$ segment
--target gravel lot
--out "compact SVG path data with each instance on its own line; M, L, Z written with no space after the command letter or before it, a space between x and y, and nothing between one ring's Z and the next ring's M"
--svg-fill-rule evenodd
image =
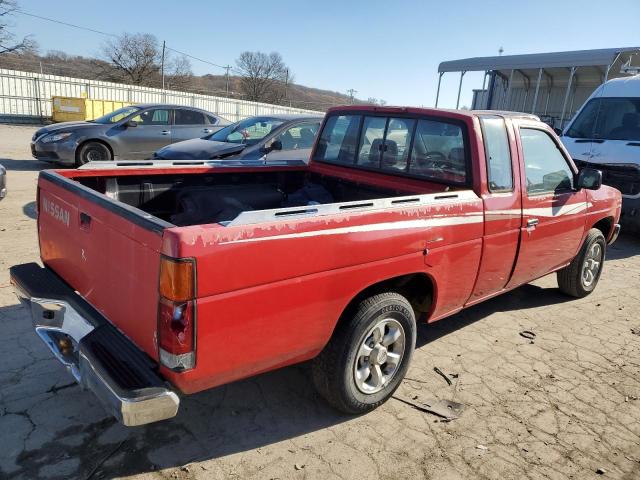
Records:
M640 327L640 238L624 236L608 251L608 262L595 294L578 302L560 295L553 275L430 326L421 327L414 362L396 397L371 414L354 418L338 414L321 401L310 384L307 365L295 366L182 399L180 414L174 420L128 430L106 415L96 399L76 385L32 331L26 311L18 305L8 282L8 266L38 259L34 201L38 171L47 166L30 158L28 144L33 127L0 126L0 162L7 167L9 194L0 204L0 331L2 335L0 373L0 478L212 478L265 479L340 478L447 479L640 478L640 335L631 333ZM467 406L460 418L447 423L404 402L420 404L434 398L454 400ZM446 374L457 374L450 387L433 369L437 367ZM536 333L534 343L518 335L525 329Z

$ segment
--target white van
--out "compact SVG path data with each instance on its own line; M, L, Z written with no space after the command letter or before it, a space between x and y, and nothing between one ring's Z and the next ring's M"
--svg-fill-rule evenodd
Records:
M561 138L564 144L578 165L591 166L602 170L604 183L619 189L623 195L623 214L621 222L625 229L640 231L640 75L610 80L598 87L566 127Z

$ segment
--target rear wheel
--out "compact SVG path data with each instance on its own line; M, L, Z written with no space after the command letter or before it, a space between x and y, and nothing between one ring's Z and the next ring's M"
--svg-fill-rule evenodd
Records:
M102 143L98 142L88 142L83 144L78 153L76 161L77 167L92 161L105 161L112 160L112 156L108 147Z
M394 292L388 292L369 297L361 302L350 317L342 319L328 344L312 364L313 379L318 392L333 406L344 413L356 414L370 411L386 401L395 391L406 374L415 345L416 335L416 324L412 307L404 297Z
M557 272L557 277L560 290L564 293L574 297L581 298L590 294L595 288L599 280L602 270L605 258L606 246L606 241L604 236L600 230L596 229L591 229L588 233L584 243L578 254L567 267Z

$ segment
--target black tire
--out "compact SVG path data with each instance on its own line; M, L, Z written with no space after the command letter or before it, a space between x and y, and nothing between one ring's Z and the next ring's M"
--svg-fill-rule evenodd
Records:
M578 298L583 298L590 294L595 288L598 282L602 272L606 253L606 241L604 236L600 230L596 229L591 229L588 233L586 238L578 254L569 265L557 272L557 278L559 287L562 292L568 295ZM584 276L586 265L585 265L594 254L594 249L599 249L599 264L597 268L597 272L593 272L593 268L589 268L593 273L586 280Z
M76 162L77 166L83 165L90 161L107 161L112 160L112 155L110 150L105 144L98 142L88 142L82 145L76 157Z
M413 309L405 297L393 292L387 292L372 296L362 301L347 318L341 319L329 342L320 354L312 361L312 375L316 389L333 407L347 414L359 414L373 410L390 398L400 384L406 373L415 347L416 335L416 323ZM380 382L381 390L365 394L356 383L355 364L365 357L358 357L358 353L367 339L371 339L373 334L371 330L385 322L391 322L393 330L401 330L396 327L401 325L404 336L402 344L394 343L388 347L391 354L397 346L396 356L401 353L400 360L386 382ZM380 341L366 360L371 363L377 348L383 348ZM394 366L386 363L379 363L383 373ZM392 332L388 324L381 328L386 332ZM383 353L380 358L387 359L387 354Z

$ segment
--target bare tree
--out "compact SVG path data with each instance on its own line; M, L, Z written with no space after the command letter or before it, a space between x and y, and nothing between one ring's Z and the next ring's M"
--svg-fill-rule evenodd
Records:
M165 82L166 88L177 90L184 89L193 84L193 73L191 69L191 64L188 58L184 55L174 58L165 54Z
M237 68L241 76L241 89L247 99L252 101L269 102L276 103L283 100L285 93L285 82L290 83L292 76L288 71L287 67L279 53L273 52L268 55L262 52L254 52L244 51L236 61Z
M122 80L132 83L136 85L148 84L149 80L158 75L160 67L161 55L156 37L150 34L144 34L140 33L136 34L125 33L116 39L108 41L102 46L102 55L104 60L111 64L117 76L120 76Z
M18 41L15 39L15 35L9 31L10 25L8 18L12 13L18 9L17 1L13 0L0 0L0 55L10 53L36 52L36 43L28 36L25 37Z

